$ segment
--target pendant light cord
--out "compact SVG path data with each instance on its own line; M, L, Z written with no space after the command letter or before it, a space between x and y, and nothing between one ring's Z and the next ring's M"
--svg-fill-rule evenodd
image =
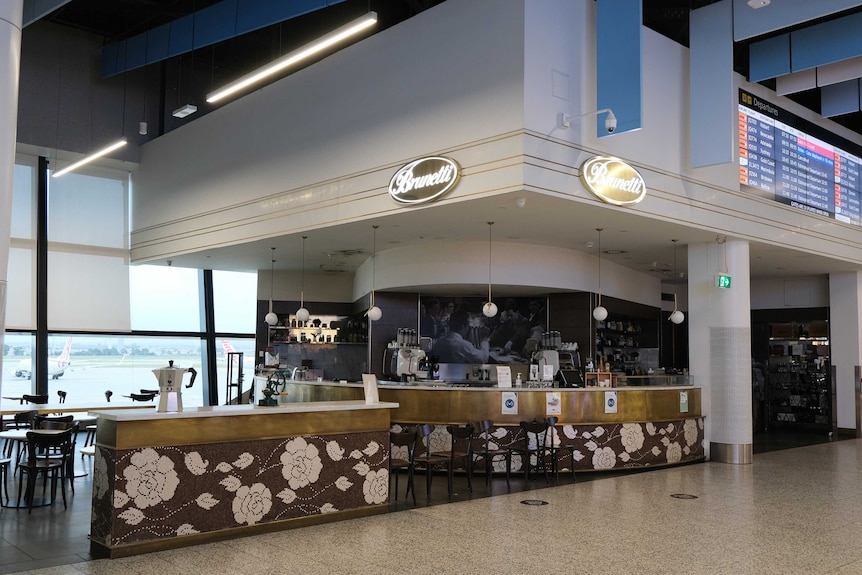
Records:
M488 302L490 303L492 300L491 292L492 288L491 273L492 275L492 227L495 221L488 221L487 223L489 226L489 248L488 250L489 254L488 278Z
M275 247L271 247L271 291L269 305L269 312L272 313L273 300L274 284L274 265L275 261L274 256Z
M602 291L601 286L601 265L602 261L601 240L601 233L604 228L596 228L598 235L598 306L601 306Z
M373 240L372 263L372 286L370 302L372 308L375 305L374 298L375 297L374 290L376 283L376 231L379 226L377 225L373 225Z
M301 303L300 308L304 307L304 286L305 252L305 241L308 236L302 236L302 256L301 279Z

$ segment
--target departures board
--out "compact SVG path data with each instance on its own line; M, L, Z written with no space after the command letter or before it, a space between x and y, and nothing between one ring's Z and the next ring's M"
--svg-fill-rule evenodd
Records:
M860 167L862 163L862 147L747 92L740 90L738 109L738 132L740 183L741 189L762 195L796 208L857 225L862 225L862 189L860 185Z

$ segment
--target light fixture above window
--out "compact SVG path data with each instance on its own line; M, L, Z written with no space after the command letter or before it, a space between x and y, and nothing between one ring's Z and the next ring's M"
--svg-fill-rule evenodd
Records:
M274 255L275 247L271 247L271 276L270 274L271 286L269 304L269 311L263 320L270 326L275 326L279 320L277 315L273 311L273 296L274 274L274 266L275 260Z
M57 171L52 174L53 177L59 177L112 152L126 145L127 141L125 137L108 146L97 151Z
M601 297L602 299L601 280L601 261L602 257L601 244L601 233L604 228L596 228L598 235L598 297L597 304L592 313L595 320L600 321L604 321L608 316L608 310L602 306Z
M246 88L287 68L294 64L317 54L349 37L359 33L375 24L377 20L377 14L373 11L325 35L314 41L275 60L269 64L251 72L208 94L206 98L207 102L213 103Z
M196 112L198 108L192 104L186 104L176 109L172 112L172 116L179 118L184 118Z
M309 310L304 307L304 279L305 241L307 236L302 235L302 257L301 280L301 297L300 306L295 315L297 320L304 322L308 320L310 316Z

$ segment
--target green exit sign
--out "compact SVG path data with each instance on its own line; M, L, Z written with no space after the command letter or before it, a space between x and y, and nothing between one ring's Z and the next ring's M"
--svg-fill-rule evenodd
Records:
M715 277L715 283L716 287L729 289L731 286L731 276L727 274L717 274L713 277Z

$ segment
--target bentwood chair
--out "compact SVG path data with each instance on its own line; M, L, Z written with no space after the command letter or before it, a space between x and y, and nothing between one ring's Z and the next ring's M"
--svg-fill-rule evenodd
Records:
M493 465L494 461L500 458L505 462L507 458L508 450L499 446L494 440L492 433L494 426L493 421L489 420L483 420L473 424L478 434L475 439L473 448L474 460L474 466L476 461L481 458L485 467L485 472L486 486L490 485L490 481L493 473Z
M431 486L433 471L436 469L450 466L450 458L447 453L431 452L432 441L431 436L435 426L428 424L422 424L418 426L418 432L421 437L421 441L417 439L414 457L414 469L424 469L426 473L426 497L430 501Z
M448 474L448 492L450 500L453 494L453 489L454 471L456 467L463 468L466 472L468 488L469 492L472 493L472 478L473 456L472 444L474 431L474 427L468 423L465 427L450 425L446 428L451 437L451 446L448 453L449 457Z
M548 473L549 460L553 475L557 478L557 467L556 463L559 447L554 441L555 434L553 428L557 420L556 416L543 420L524 421L520 422L520 438L508 447L506 475L508 484L511 468L512 459L516 454L520 457L524 472L525 482L529 482L531 470L535 470L536 476L540 472L545 473L546 482L549 482ZM548 433L549 429L553 430Z
M52 505L56 498L56 489L59 481L63 498L64 508L67 508L66 491L65 484L69 474L74 429L70 428L57 433L49 434L41 433L35 430L27 432L27 459L18 465L19 475L18 498L19 505L22 493L31 513L34 501L36 484L39 475L43 475L43 492L46 492L50 479L50 501ZM56 458L47 458L39 455L51 451L56 451L61 455ZM24 489L24 479L26 475L26 489Z
M398 497L398 491L399 471L403 469L407 469L407 488L405 495L412 493L413 502L416 506L416 498L414 480L414 458L418 433L415 429L407 428L399 432L390 431L390 445L389 458L390 482L393 475L395 476L395 501Z

